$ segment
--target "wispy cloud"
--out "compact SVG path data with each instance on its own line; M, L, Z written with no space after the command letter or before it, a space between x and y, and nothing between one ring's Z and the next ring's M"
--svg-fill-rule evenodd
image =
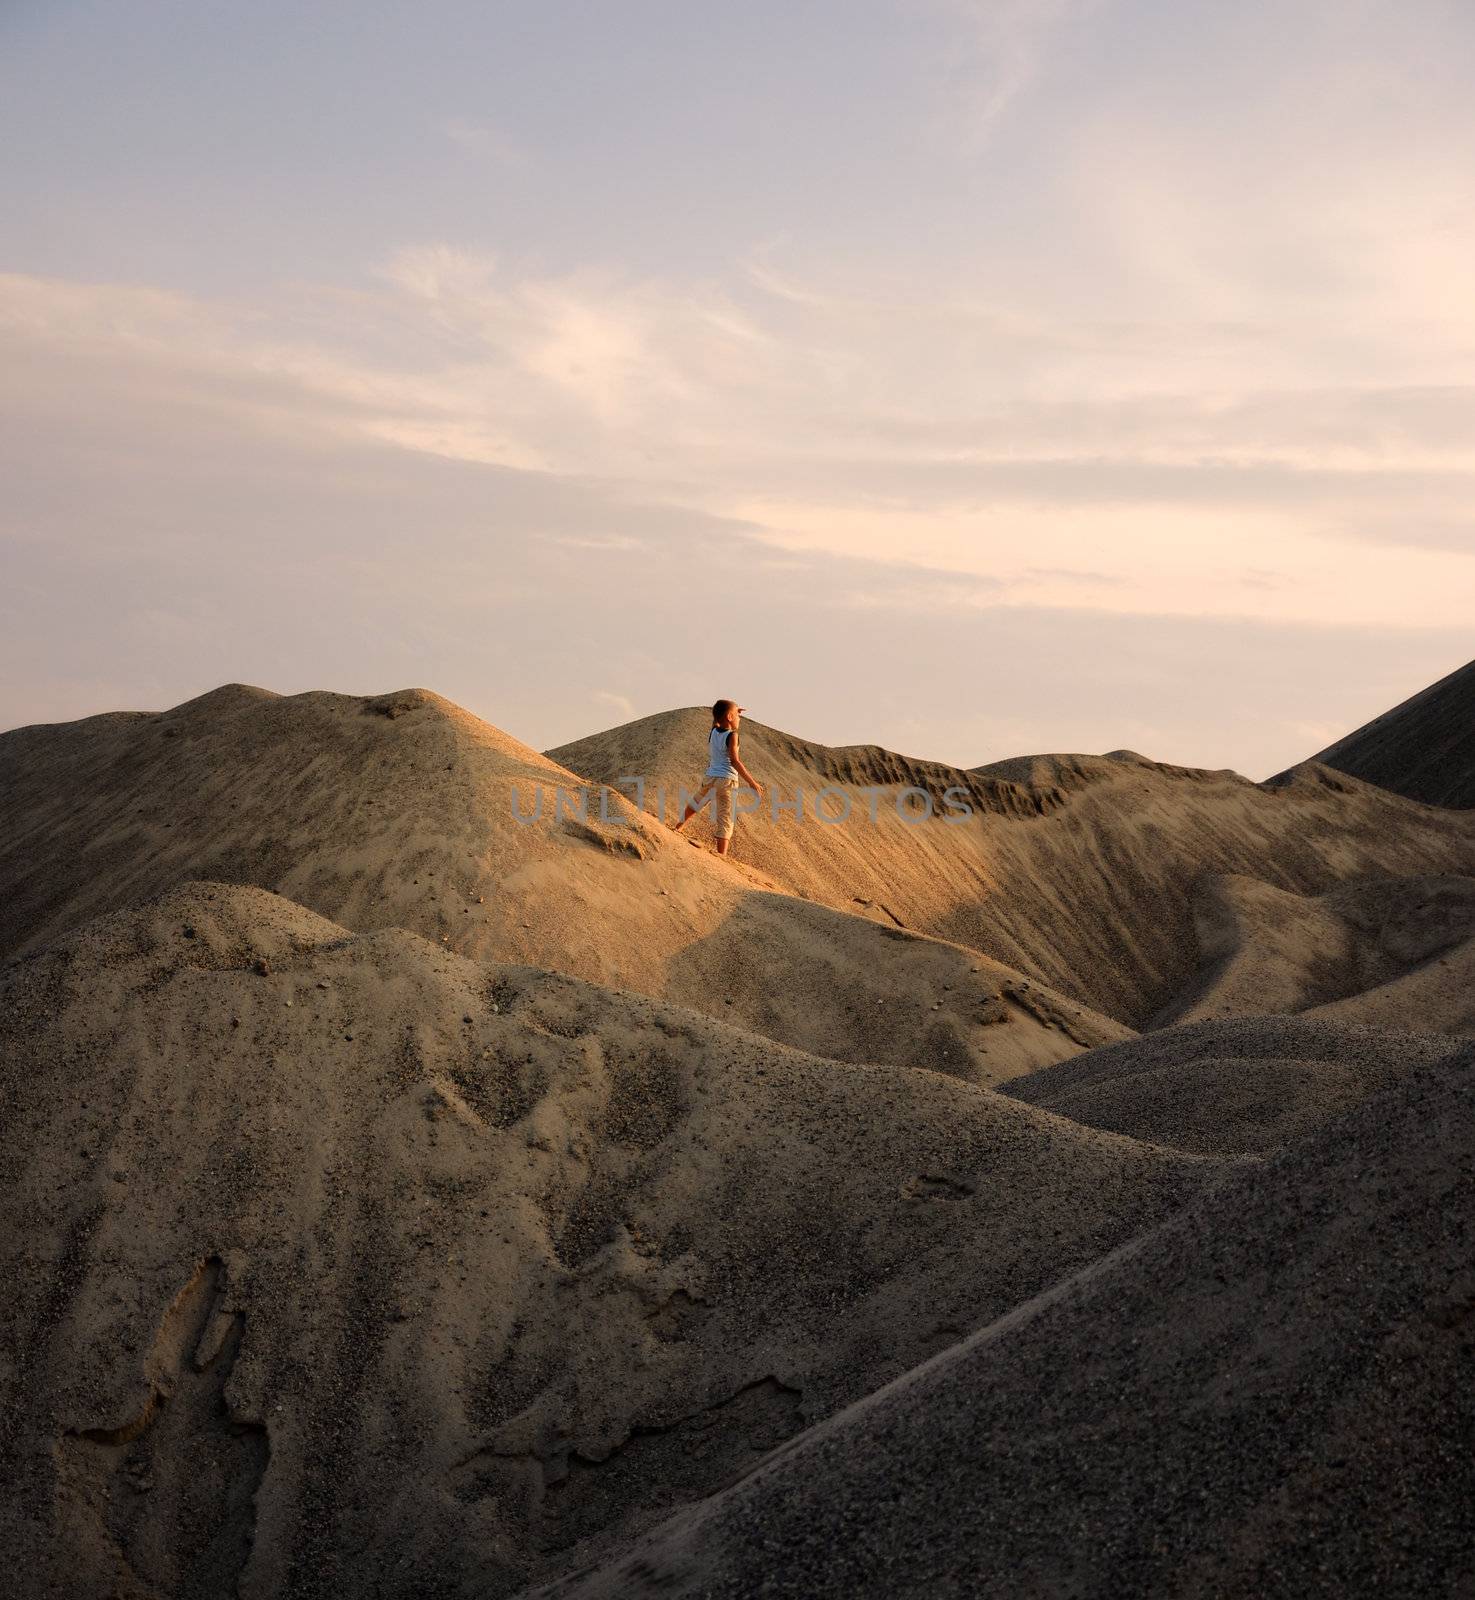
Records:
M375 439L423 455L604 482L610 493L685 506L742 523L787 560L815 553L996 580L1007 603L1169 614L1448 624L1475 600L1474 371L1446 356L1435 383L1403 384L1399 361L1382 361L1383 387L1307 387L1321 373L1311 356L1285 365L1272 388L1250 362L1218 369L1242 388L1207 388L1122 385L1108 335L1060 324L1045 347L1034 330L941 304L835 290L749 303L722 284L636 279L601 270L549 278L513 269L496 259L436 246L398 253L381 270L379 288L338 303L331 294L248 308L145 290L11 276L0 280L0 324L29 386L121 383L140 393L187 394L327 440ZM563 548L635 552L635 535L595 529L562 534ZM1173 354L1181 384L1193 379L1193 334ZM1077 378L1068 399L1053 376L1063 363Z
M924 9L941 13L955 25L952 45L943 72L941 128L972 150L979 150L1016 101L1036 85L1048 61L1050 50L1066 29L1080 25L1100 0L922 0Z
M596 705L610 708L628 720L633 720L635 716L634 702L626 695L610 691L595 691L591 697Z
M1071 118L1054 121L1019 240L989 218L943 263L821 247L793 225L761 233L724 268L642 271L606 259L555 272L530 255L433 239L391 250L354 284L283 285L241 302L150 288L13 274L0 279L0 336L8 345L12 403L65 410L76 395L106 393L167 431L187 409L224 457L238 419L310 445L389 444L413 457L537 474L549 483L598 483L605 504L671 507L747 530L749 563L855 563L843 590L900 606L924 569L950 574L951 593L1115 615L1223 616L1429 628L1452 623L1475 606L1475 310L1466 280L1475 251L1475 170L1462 157L1475 130L1453 13L1307 1L1292 35L1265 4L1194 12L1191 96L1177 34L1144 34L1135 64L1083 91L1079 50ZM1129 8L1050 0L928 1L951 25L953 88L970 84L979 129L1038 113L1053 58L1084 29L1129 28ZM629 520L580 517L559 525L560 550L645 556ZM481 120L446 121L445 138L495 154L503 135Z
M517 143L502 131L486 123L462 118L452 118L440 123L440 131L451 142L476 156L485 158L498 166L513 170L525 168L531 163L531 153L525 145Z
M624 534L598 534L594 535L562 535L555 540L559 545L569 548L623 554L647 548L647 541Z

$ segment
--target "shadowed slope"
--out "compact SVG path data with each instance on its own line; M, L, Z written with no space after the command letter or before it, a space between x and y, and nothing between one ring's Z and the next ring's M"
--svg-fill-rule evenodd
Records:
M1438 806L1475 808L1475 664L1471 662L1319 752L1313 760L1411 798Z
M548 1592L569 1598L691 1596L722 1600L784 1594L851 1600L873 1597L1191 1597L1422 1596L1466 1594L1475 1575L1475 1536L1468 1511L1475 1492L1475 1390L1467 1380L1475 1349L1475 1173L1475 1052L1467 1046L1263 1165L1240 1171L1182 1216L782 1449L748 1478L665 1525L620 1560Z
M967 945L1132 1026L1140 1026L1196 973L1191 889L1203 873L1237 873L1297 894L1318 894L1351 877L1475 872L1475 817L1425 807L1313 764L1263 786L1235 774L1161 765L1134 754L1020 757L968 772L864 747L830 749L744 719L744 759L757 778L786 799L802 789L808 803L825 784L846 787L853 797L850 821L834 825L770 815L740 819L736 853L793 893ZM553 750L549 756L598 783L639 774L654 788L697 783L709 717L701 709L652 716ZM908 785L932 795L935 815L927 822L906 821L897 804ZM973 815L952 822L943 796L950 787Z
M1240 875L1201 879L1193 898L1196 937L1205 966L1185 992L1171 1000L1153 1020L1154 1026L1218 1016L1299 1013L1419 1032L1458 1034L1475 1032L1475 877L1450 875L1436 877L1368 878L1342 885L1318 897L1302 897Z
M120 714L0 734L7 783L0 799L0 955L32 951L81 921L196 877L260 885L359 931L403 926L474 959L519 961L679 1001L801 1048L844 1059L916 1064L990 1083L1124 1035L1125 1028L973 953L769 890L765 879L699 850L614 795L603 819L597 794L577 815L579 779L446 699L419 688L370 698L315 692L285 697L231 684L160 715Z
M189 882L145 905L92 922L0 975L0 1246L7 1289L0 1340L0 1537L29 1594L334 1595L504 1594L714 1488L787 1436L873 1389L1182 1206L1220 1167L1089 1130L938 1074L823 1062L677 1008L522 967L483 968L402 929L357 935L257 889Z
M1455 1046L1452 1040L1296 1017L1265 1016L1202 1021L1162 1030L1084 1054L1002 1085L1001 1092L1086 1125L1204 1154L1262 1153L1307 1135L1337 1114L1401 1080L1415 1068L1448 1058Z

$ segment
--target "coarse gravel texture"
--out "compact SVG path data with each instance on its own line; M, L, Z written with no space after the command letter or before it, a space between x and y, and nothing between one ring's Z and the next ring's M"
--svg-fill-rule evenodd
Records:
M1177 1148L1222 1155L1263 1153L1308 1134L1335 1115L1401 1080L1411 1069L1447 1058L1458 1045L1446 1037L1403 1033L1357 1024L1335 1024L1298 1017L1242 1017L1185 1024L1093 1051L1000 1085L1000 1092L1086 1125Z
M1475 1035L1475 876L1452 874L1357 877L1318 896L1302 896L1243 875L1206 875L1195 884L1192 901L1201 969L1149 1022L1154 1027L1227 1015L1297 1014L1345 1022L1367 1022L1392 1029L1463 1036Z
M825 747L749 721L744 758L778 794L830 785L874 800L838 827L745 816L726 860L619 796L570 814L549 797L631 773L684 779L706 738L701 709L658 714L542 755L426 688L358 696L225 685L180 706L0 732L0 1549L0 1591L23 1600L375 1600L627 1596L1367 1597L1474 1594L1475 1085L1475 812L1421 804L1312 760L1267 783L1135 754L1023 756L964 770L869 746ZM1467 670L1372 725L1390 787L1417 773L1468 785ZM971 802L966 822L903 814L952 790Z
M1134 1600L1465 1596L1475 1591L1475 1385L1475 1050L1466 1045L1264 1163L1243 1168L1178 1217L780 1450L740 1483L666 1523L622 1558L538 1593L563 1600L653 1596L727 1600L994 1596Z
M845 823L795 823L787 813L742 817L737 828L741 855L784 891L971 947L1134 1029L1142 1029L1200 977L1207 958L1198 943L1195 889L1206 876L1237 875L1300 899L1362 878L1475 876L1475 814L1425 806L1312 762L1262 784L1234 772L1157 763L1133 752L1020 756L964 770L870 746L827 747L745 717L741 737L745 763L772 794L791 801L802 791L809 817L820 788L834 786L853 798ZM646 774L646 802L687 782L711 721L706 709L688 708L649 716L550 750L547 758L596 782L615 782L622 773ZM934 819L919 825L899 804L906 788L928 795ZM962 821L948 803L948 791L972 813ZM1320 953L1310 947L1299 958L1312 966Z
M162 713L116 713L0 734L0 960L40 949L93 916L135 904L186 880L226 881L269 889L357 932L406 928L473 960L525 964L672 1001L779 1042L835 1059L928 1067L986 1085L1130 1034L1130 1028L979 952L931 935L787 893L751 864L746 835L726 861L635 808L617 791L602 802L579 777L443 697L421 687L366 697L313 691L288 696L230 683Z
M342 1596L505 1593L602 1552L744 1470L775 1444L873 1390L1182 1207L1224 1164L1104 1135L936 1072L822 1061L680 1008L531 968L473 963L402 929L357 935L265 890L188 882L137 908L100 918L0 973L0 1245L8 1291L0 1321L0 1541L29 1596Z

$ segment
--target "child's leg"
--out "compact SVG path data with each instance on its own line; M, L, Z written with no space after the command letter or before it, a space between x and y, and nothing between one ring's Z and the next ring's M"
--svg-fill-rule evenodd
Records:
M692 800L688 802L683 815L678 823L673 825L674 831L679 831L684 825L702 806L712 787L712 782L708 781Z
M717 781L716 792L715 845L716 853L725 856L728 851L734 827L734 794L737 784L736 778Z

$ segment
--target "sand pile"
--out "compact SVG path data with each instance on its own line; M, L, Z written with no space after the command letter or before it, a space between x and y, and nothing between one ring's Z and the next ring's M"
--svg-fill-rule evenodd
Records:
M1001 1086L1002 1093L1092 1127L1182 1149L1220 1155L1264 1153L1312 1133L1332 1117L1402 1080L1412 1069L1448 1058L1454 1041L1354 1024L1338 1024L1298 1017L1251 1017L1202 1021L1168 1029L1086 1053Z
M1351 878L1475 873L1475 816L1424 806L1312 764L1269 784L1255 784L1237 774L1162 765L1127 750L1104 756L1021 756L968 771L912 760L872 746L830 749L744 718L742 749L753 774L787 798L837 784L856 794L848 824L796 824L786 816L743 819L739 824L743 857L790 892L971 947L1136 1029L1145 1025L1198 974L1192 888L1204 874L1239 874L1295 895L1318 895ZM636 771L669 788L691 778L693 755L703 751L708 714L693 708L650 717L550 751L550 758L598 782ZM907 787L933 795L934 820L915 825L898 806ZM949 805L972 809L962 822L948 821ZM876 792L875 822L861 791Z
M1473 661L1349 734L1312 759L1408 797L1436 805L1463 808L1475 807L1475 665Z
M767 889L751 871L696 848L613 795L603 822L597 794L577 816L579 778L426 689L365 698L317 692L288 696L231 684L159 715L124 713L0 734L0 761L9 776L0 804L0 958L34 950L85 919L194 878L253 884L283 895L356 931L405 927L472 959L526 963L686 1004L775 1040L836 1058L921 1065L989 1084L1126 1035L1127 1028L982 955Z
M1183 993L1172 999L1152 1021L1155 1026L1216 1016L1297 1013L1343 1021L1363 1020L1396 1029L1455 1034L1475 1033L1475 878L1452 874L1434 877L1359 879L1315 897L1303 897L1239 875L1202 878L1193 894L1196 938L1205 966Z
M261 890L190 882L134 910L104 916L5 970L0 998L0 1089L9 1136L0 1145L0 1235L5 1247L4 1546L33 1593L211 1595L508 1593L713 1490L777 1443L850 1403L1172 1213L1223 1167L1084 1128L940 1074L817 1060L684 1010L527 968L479 965L403 929L358 935Z
M224 687L178 708L0 733L0 1269L0 1537L23 1600L582 1595L1386 1596L1464 1593L1475 1581L1470 1357L1475 1354L1475 1045L1475 894L1475 813L1423 805L1313 761L1265 785L1134 754L1021 756L966 772L869 747L829 749L751 724L745 759L780 794L829 786L872 798L844 826L744 819L735 860L715 859L621 797L577 811L579 781L694 779L706 714L671 712L541 755L426 689L363 697ZM1399 750L1412 772L1431 723L1414 719ZM907 821L908 791L939 814Z
M551 1592L562 1596L845 1597L943 1596L1260 1597L1468 1594L1474 1569L1475 1393L1467 1379L1475 1350L1475 1173L1475 1050L1465 1046L1267 1163L1238 1173L1179 1217L795 1442L737 1485L665 1525L625 1557Z

